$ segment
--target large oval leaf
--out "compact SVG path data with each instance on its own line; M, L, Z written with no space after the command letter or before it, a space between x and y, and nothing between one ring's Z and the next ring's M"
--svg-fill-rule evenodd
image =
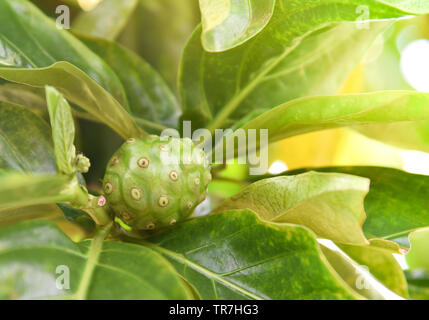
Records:
M358 125L372 123L388 123L395 122L429 120L429 110L427 106L429 102L429 94L412 91L386 91L371 93L329 96L311 97L294 100L270 110L243 126L244 130L256 129L258 134L260 129L269 129L269 142L274 142L291 136L324 129Z
M0 65L13 68L38 68L47 67L59 61L66 61L81 69L108 91L122 104L126 106L126 98L121 83L107 64L66 31L58 29L55 22L44 15L37 7L27 0L5 0L0 2Z
M71 101L77 104L110 126L125 138L133 136L138 136L141 132L124 109L129 107L121 82L111 68L100 58L65 30L60 30L52 20L47 17L27 0L6 0L0 2L0 76L10 81L36 86L52 85L56 87Z
M216 211L223 211L233 209L250 209L257 213L261 219L278 223L291 223L305 226L311 229L321 238L325 238L347 244L366 244L367 241L363 234L362 227L366 217L363 207L364 200L369 188L369 180L355 176L340 174L309 172L294 176L286 176L262 180L252 184L222 203Z
M44 68L24 69L0 68L0 76L10 81L40 87L47 85L55 87L70 101L78 105L88 112L93 117L103 122L114 130L124 138L136 137L144 134L144 130L140 129L136 124L130 115L115 98L81 70L67 62L58 62L48 67Z
M429 187L429 176L412 174L400 170L388 168L376 167L327 167L329 168L308 169L324 172L338 172L365 177L370 179L370 189L364 204L367 218L363 226L364 233L369 238L378 238L393 239L404 236L417 229L429 226L429 200L426 194ZM284 173L293 175L308 170L304 169ZM265 176L261 177L252 177L253 181L270 176Z
M316 0L307 1L305 6L300 0L278 0L274 14L267 26L257 36L238 47L223 53L208 53L203 50L200 41L200 29L196 30L184 53L181 75L181 91L184 108L185 118L197 121L199 117L198 126L208 125L211 130L230 125L229 121L239 119L255 108L269 109L279 104L298 97L303 96L301 87L305 87L309 94L334 94L351 70L352 61L342 57L343 51L347 49L346 55L356 49L360 54L356 54L353 58L355 62L359 61L374 38L383 28L373 33L372 26L377 26L379 22L372 22L371 28L357 28L355 24L347 28L351 36L346 46L339 44L338 51L321 50L328 53L316 64L321 73L316 73L316 78L307 80L307 75L306 62L312 61L312 55L298 63L288 63L289 56L307 36L334 23L359 20L358 5L353 1L344 1L340 3L334 0L320 2ZM415 12L429 12L429 8L426 4L422 6L416 4L398 7L398 2L386 5L386 2L373 0L366 4L372 19L396 18ZM344 73L334 72L340 76L336 80L332 78L334 86L324 87L327 91L321 92L316 89L324 79L319 76L344 67L338 65L337 61L345 61ZM311 41L309 45L317 49L323 47L322 37L315 36L316 46ZM361 41L350 41L362 36L354 37L360 33L369 37L362 46ZM298 68L298 77L289 78L291 68ZM336 41L335 33L331 33L329 42ZM260 99L255 104L254 97L265 97ZM292 85L297 91L287 90Z
M102 238L75 244L51 223L36 221L0 228L0 284L0 299L188 299L193 297L187 286L173 268L162 256L147 248L135 245L116 242L103 242Z
M174 95L156 70L151 67L150 65L137 55L116 43L101 39L84 36L80 36L80 39L90 48L106 61L114 70L124 85L127 95L129 103L130 111L135 117L136 122L146 130L158 133L167 127L177 128L178 118L180 114L180 109Z
M205 50L217 52L227 50L237 46L245 42L260 32L268 23L274 11L276 0L267 0L263 1L253 0L199 0L202 17L202 25L203 29L202 36L202 42Z
M0 102L0 169L9 171L32 172L39 172L52 173L56 172L56 166L50 127L45 121L31 111L23 107L3 102Z
M304 227L287 224L275 224L259 220L255 214L246 210L239 210L215 214L201 218L196 218L148 239L150 243L144 244L165 256L187 280L197 288L203 299L355 299L361 297L348 287L325 260L313 233Z

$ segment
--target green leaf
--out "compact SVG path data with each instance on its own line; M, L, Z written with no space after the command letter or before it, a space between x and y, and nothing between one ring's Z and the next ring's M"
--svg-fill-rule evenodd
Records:
M313 233L304 227L286 224L275 224L259 220L255 214L247 210L236 210L194 219L153 236L146 245L165 256L176 268L200 293L203 299L356 299L361 297L351 290L332 269L323 256Z
M58 171L66 175L74 175L75 169L72 163L76 155L76 150L74 146L75 131L74 122L71 112L71 108L67 102L59 92L55 88L47 86L46 89L46 96L52 131L52 135L54 143L56 160Z
M361 295L373 300L383 300L400 299L402 298L389 290L373 276L375 275L371 272L378 271L385 266L386 269L382 272L389 273L392 269L392 265L380 265L376 263L369 265L362 265L340 251L330 249L322 245L321 247L324 254L331 265L351 288ZM383 263L396 263L396 261L386 260ZM405 280L403 274L401 281ZM399 268L399 270L394 270L403 273ZM394 274L389 274L392 276L398 276Z
M288 137L318 130L373 123L384 123L429 120L429 110L427 106L429 102L429 94L412 91L386 91L373 93L310 97L294 100L270 110L243 126L247 133L249 129L256 129L259 136L259 129L269 129L269 142L274 142Z
M31 205L43 204L59 202L65 202L74 200L75 195L69 177L59 175L39 174L26 174L12 172L14 173L5 173L0 175L0 210Z
M107 64L67 31L58 29L55 23L47 17L36 7L27 0L6 0L0 2L0 54L0 76L10 81L41 87L47 85L54 86L70 101L75 103L110 126L125 138L133 136L138 136L141 132L124 108L128 108L128 103L121 83L114 72Z
M309 172L294 176L285 176L258 181L247 187L221 204L216 212L234 209L251 209L263 220L278 223L291 223L305 226L314 231L318 237L328 239L347 244L368 244L362 230L362 226L366 217L363 207L364 200L369 188L369 179L343 174Z
M429 300L429 273L425 272L422 272L422 270L416 270L414 271L405 271L408 283L410 295L412 299L421 300Z
M58 89L65 98L81 107L94 117L103 122L114 130L124 138L135 137L142 135L144 131L138 127L130 115L120 104L116 99L81 70L67 62L58 62L46 68L22 69L0 68L0 76L8 80L33 86L42 87L46 85L53 86Z
M96 236L95 240L90 240L75 244L51 223L36 221L14 225L0 229L0 298L5 299L188 299L193 297L188 287L176 273L171 265L157 253L147 248L130 244L106 241ZM69 275L69 289L64 286L68 283L63 277Z
M7 102L13 104L19 105L29 109L41 116L45 115L47 108L46 100L44 90L40 88L32 87L14 83L6 83L1 85L0 86L0 101Z
M353 23L344 29L349 35L349 41L343 45L341 40L331 49L324 49L323 37L316 34L327 28L338 27L336 32L327 32L328 43L333 43L345 24L337 25L342 22L354 22L362 16L358 12L359 4L351 0L339 2L335 0L322 1L316 0L307 1L304 6L300 0L278 0L272 17L269 23L257 36L238 47L222 53L208 53L203 50L200 39L200 27L195 31L184 52L181 70L180 83L185 119L199 120L198 126L207 125L212 130L230 125L229 121L236 121L256 108L268 109L292 99L302 96L302 86L308 94L318 95L333 94L337 91L347 75L361 58L373 40L386 26L386 22L372 22L369 29L359 28ZM365 3L369 10L371 19L391 19L417 12L429 12L429 7L425 4L421 6L409 4L405 5L372 0ZM310 35L315 35L314 40L307 42L300 53L311 47L326 53L321 57L316 56L316 64L312 63L313 55L305 54L306 59L300 60L300 54L289 62L289 57L305 38ZM338 78L334 76L327 81L330 85L319 87L324 80L323 76L329 75L333 69ZM311 72L317 67L318 71L313 80ZM353 52L353 60L348 60L347 55ZM343 67L338 61L344 62L344 72L339 72ZM360 40L354 42L355 34ZM296 88L296 92L288 88ZM373 25L378 31L372 30Z
M426 193L429 188L429 176L412 174L403 171L389 168L375 167L329 167L327 168L309 169L290 171L284 174L293 175L304 171L336 172L354 175L364 177L370 179L370 189L364 204L367 218L363 226L364 232L367 238L374 238L395 239L408 234L417 229L429 226L429 200ZM269 176L253 177L251 181L255 181Z
M72 26L72 30L76 32L97 37L113 40L115 39L125 26L128 20L134 11L139 0L104 0L93 10L80 13L73 22Z
M184 45L195 27L200 22L200 17L198 5L198 1L194 0L158 0L156 1L140 1L131 19L118 39L119 42L143 58L160 73L170 86L171 88L176 89L177 81L177 72L179 68L179 62Z
M50 131L49 127L45 121L31 111L21 106L0 102L0 169L11 171L30 172L39 172L52 173L56 172L55 158Z
M413 232L409 235L410 242L411 248L409 252L406 256L407 263L411 270L422 269L426 270L426 272L429 272L429 254L428 256L429 248L429 226L428 228L420 229Z
M407 281L401 267L391 252L382 248L372 245L363 246L339 245L339 246L346 254L360 265L367 267L369 272L389 289L399 295L405 298L408 298ZM360 294L363 294L359 291Z
M114 96L121 104L126 105L126 98L121 84L114 73L107 64L87 48L67 31L59 29L54 21L45 16L34 4L26 0L5 0L0 2L0 45L1 51L0 65L12 68L40 68L47 67L59 61L66 61L74 65L86 73Z
M203 46L206 51L224 51L240 45L256 35L267 25L273 13L276 1L272 0L261 1L255 0L199 0L202 17L202 24L203 28L202 39Z
M180 111L178 104L174 95L159 74L150 65L137 55L118 44L106 40L82 36L79 38L90 48L106 61L114 70L124 85L129 102L130 111L135 117L137 123L147 130L158 133L166 127L176 128Z

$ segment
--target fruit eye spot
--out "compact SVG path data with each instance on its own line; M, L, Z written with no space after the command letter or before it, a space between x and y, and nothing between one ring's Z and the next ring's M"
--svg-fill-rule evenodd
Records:
M129 138L127 141L127 143L133 143L137 140L134 138Z
M131 222L132 218L133 220L133 215L131 213L124 211L123 213L122 211L121 218L126 222Z
M111 164L112 166L116 165L119 161L119 156L116 156L112 158Z
M107 182L104 187L104 189L105 193L109 195L110 194L112 193L114 188L112 184L113 183Z
M195 178L194 183L196 184L194 185L199 185L200 183L200 179L199 178Z
M146 227L147 230L153 230L155 228L155 224L153 223L149 223Z
M167 206L169 202L168 197L169 196L161 196L158 201L158 204L162 207L163 207Z
M176 181L178 179L178 175L177 172L173 171L171 172L170 173L170 178L174 181Z
M190 200L189 203L188 201L186 205L188 209L191 209L193 205L193 204Z
M138 159L137 163L139 167L143 168L147 168L149 167L149 163L150 163L149 159L145 158L141 158L139 159Z
M142 196L143 196L143 192L137 187L133 187L130 192L132 199L137 200L135 201L141 200Z
M176 224L177 221L174 219L173 218L170 222L170 225L172 225Z

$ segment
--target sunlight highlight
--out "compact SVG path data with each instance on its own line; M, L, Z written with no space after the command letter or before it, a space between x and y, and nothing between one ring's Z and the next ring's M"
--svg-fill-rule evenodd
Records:
M274 161L268 170L269 173L275 175L275 174L279 174L283 172L288 170L288 166L284 162L280 160L275 160L277 161Z
M400 153L403 159L403 169L408 172L411 173L418 174L429 175L429 154L424 152L416 151L405 151Z
M423 92L429 92L429 40L425 39L420 39L412 42L407 45L403 51L401 58L401 70L405 78L410 85L417 90Z
M100 4L103 0L78 0L78 2L81 8L86 11L89 11L93 9Z

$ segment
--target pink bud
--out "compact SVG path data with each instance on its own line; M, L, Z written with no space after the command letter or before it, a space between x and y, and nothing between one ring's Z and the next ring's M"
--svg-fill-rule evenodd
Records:
M100 196L98 199L98 206L103 207L106 203L106 198L104 196Z

